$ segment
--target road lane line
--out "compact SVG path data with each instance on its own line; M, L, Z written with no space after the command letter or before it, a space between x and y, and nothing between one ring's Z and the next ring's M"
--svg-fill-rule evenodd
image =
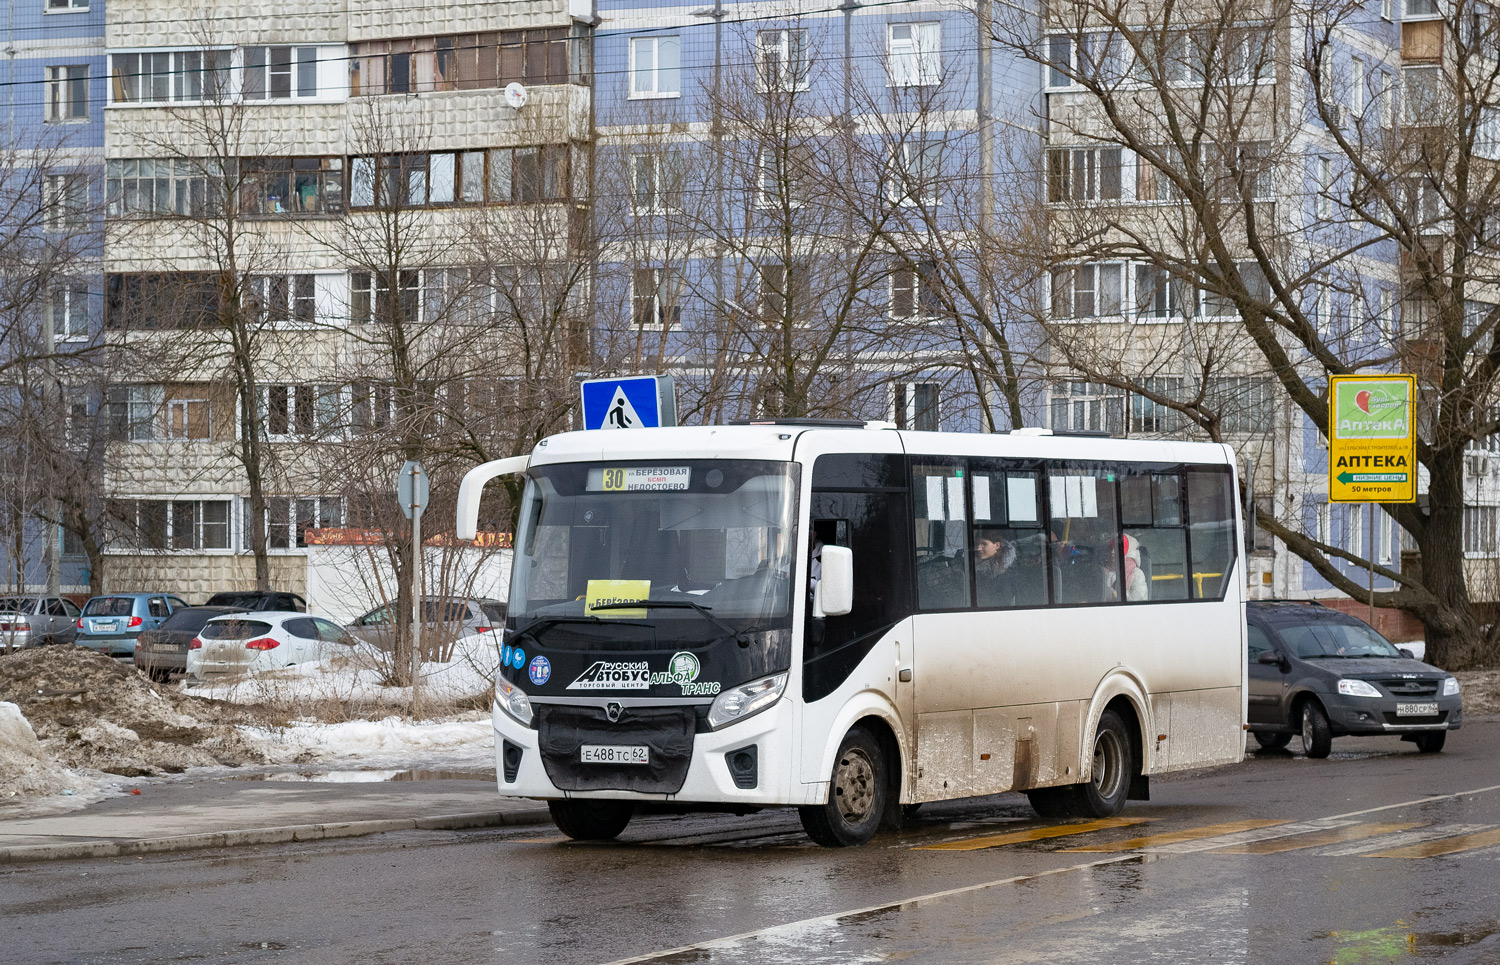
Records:
M1500 829L1466 834L1433 841L1413 844L1382 851L1367 853L1365 857L1388 858L1424 858L1445 855L1500 844Z
M1379 836L1421 827L1420 823L1362 823L1294 836L1212 849L1209 853L1270 854L1329 845Z
M1404 802L1335 815L1330 817L1337 818L1359 817L1384 811L1457 798L1469 795L1477 795L1500 790L1500 784L1485 787L1446 794L1429 796Z
M784 931L795 931L822 924L832 924L842 919L919 906L931 902L1008 885L1039 880L1058 875L1141 859L1138 854L1118 855L1051 870L1009 877L888 902L863 908L841 911L757 929L728 936L612 961L605 965L636 965L674 956L732 946L743 941Z
M1175 843L1222 836L1234 833L1290 823L1284 820L1253 819L1207 826L1107 843L1059 850L1067 852L1110 852L1135 851Z
M1208 851L1218 851L1224 848L1292 837L1357 823L1351 819L1318 819L1310 821L1270 825L1262 828L1203 839L1185 841L1141 849L1146 852L1158 854L1184 854Z
M1149 822L1150 818L1133 817L1129 818L1108 818L1081 823L1034 828L1001 834L966 839L933 845L914 847L910 850L961 851L981 850L1016 843L1021 843L1092 832L1100 829L1131 826Z
M1388 839L1338 847L1324 848L1317 852L1321 856L1342 856L1367 855L1373 851L1392 850L1412 844L1490 830L1496 826L1489 824L1451 824L1436 826L1422 830L1398 833L1393 835Z

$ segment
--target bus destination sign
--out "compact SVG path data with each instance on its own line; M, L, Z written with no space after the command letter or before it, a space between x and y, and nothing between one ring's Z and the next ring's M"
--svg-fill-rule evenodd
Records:
M642 468L608 467L588 470L587 492L600 492L676 491L689 489L691 472L690 467L646 467Z
M1352 376L1332 376L1330 380L1329 461L1329 502L1415 502L1417 477L1414 422L1415 379L1408 375Z

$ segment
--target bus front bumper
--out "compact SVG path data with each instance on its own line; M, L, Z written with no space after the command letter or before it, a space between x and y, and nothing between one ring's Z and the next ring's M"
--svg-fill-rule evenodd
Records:
M691 756L681 788L674 793L657 793L609 788L590 790L565 790L553 782L541 757L541 732L518 722L496 706L491 709L496 745L497 784L500 794L541 799L583 798L761 806L815 803L802 800L809 791L791 780L794 771L793 710L791 702L784 699L759 714L716 731L693 734Z

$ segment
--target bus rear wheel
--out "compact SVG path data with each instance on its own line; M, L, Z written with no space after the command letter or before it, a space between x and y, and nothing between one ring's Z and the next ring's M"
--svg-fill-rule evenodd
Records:
M806 832L815 843L825 847L843 847L860 845L869 841L879 828L884 815L889 791L888 766L878 741L864 728L854 727L845 737L840 746L830 777L828 800L823 804L798 807L799 816Z
M559 830L574 840L612 840L624 831L633 815L634 803L629 801L594 800L586 799L549 800L548 807L552 818Z
M1028 800L1039 815L1046 818L1111 817L1123 810L1136 769L1128 732L1119 715L1110 709L1101 715L1094 737L1091 780L1083 783L1027 791Z

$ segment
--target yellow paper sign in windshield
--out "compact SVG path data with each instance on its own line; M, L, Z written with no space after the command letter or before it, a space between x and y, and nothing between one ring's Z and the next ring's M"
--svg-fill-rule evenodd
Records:
M603 618L645 618L647 610L632 608L606 609L595 612L595 608L604 605L641 601L650 597L650 580L588 580L585 600L585 613Z

